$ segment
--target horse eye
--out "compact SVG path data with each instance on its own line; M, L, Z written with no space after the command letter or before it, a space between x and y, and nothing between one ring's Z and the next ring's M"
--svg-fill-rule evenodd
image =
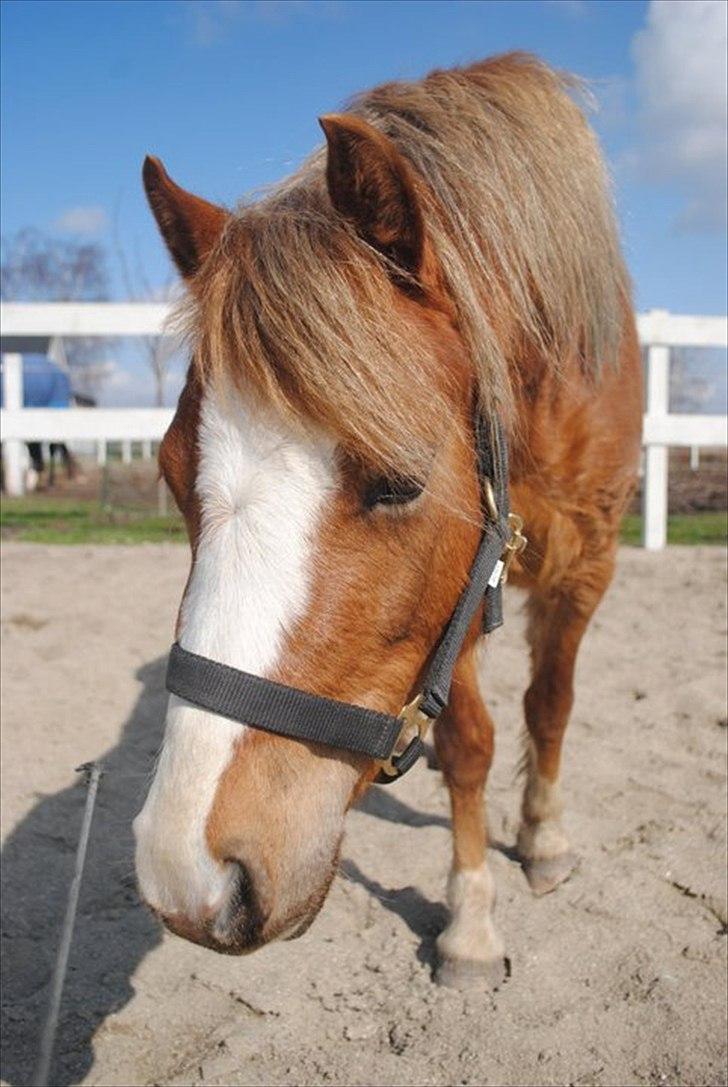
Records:
M391 506L408 504L418 497L423 492L423 485L412 479L378 477L367 484L364 494L364 504L367 509L371 509L378 505Z

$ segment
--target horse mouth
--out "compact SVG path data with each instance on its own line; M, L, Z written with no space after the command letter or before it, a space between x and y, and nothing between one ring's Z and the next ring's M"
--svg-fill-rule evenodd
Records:
M300 938L311 926L321 910L336 871L335 865L321 887L297 910L293 917L270 925L246 880L247 872L240 865L240 876L226 903L217 915L199 922L193 922L180 915L164 915L152 907L152 911L172 934L221 954L239 956L249 954L276 940L288 942Z
M330 872L323 884L307 901L293 919L270 936L269 940L281 940L287 942L298 939L306 933L316 919L322 908L337 870L336 865L332 865Z
M287 942L295 940L301 937L310 928L320 911L320 907L308 915L295 922L289 931L283 933L277 938Z

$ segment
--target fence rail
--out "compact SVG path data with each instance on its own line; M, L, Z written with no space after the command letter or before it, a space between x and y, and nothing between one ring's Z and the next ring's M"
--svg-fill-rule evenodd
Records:
M69 409L47 408L25 408L13 410L3 409L0 415L3 442L49 441L159 441L171 422L174 413L172 409L156 408L73 408Z
M677 346L728 348L728 317L677 315L659 309L638 315L639 340L647 350L646 410L643 427L644 467L643 504L643 544L649 549L661 549L666 543L668 476L668 451L670 446L710 447L728 445L728 418L724 415L670 414L669 409L670 349ZM141 442L160 441L174 414L170 409L136 408L55 409L23 408L22 360L19 354L3 354L4 409L0 413L5 484L8 493L23 493L23 443L27 441L96 441L105 449L106 441ZM170 306L156 303L7 303L0 305L0 322L3 336L148 336L169 335Z

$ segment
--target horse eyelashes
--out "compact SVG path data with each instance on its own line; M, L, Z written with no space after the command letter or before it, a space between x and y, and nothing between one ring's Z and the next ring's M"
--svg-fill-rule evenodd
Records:
M369 482L365 490L363 500L366 508L371 509L378 505L404 505L418 498L423 490L423 485L416 481L411 479L379 477Z

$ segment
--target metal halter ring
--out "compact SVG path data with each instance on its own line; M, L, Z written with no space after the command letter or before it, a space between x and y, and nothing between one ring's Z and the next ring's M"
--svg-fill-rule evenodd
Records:
M421 692L400 711L399 718L402 722L402 728L394 748L406 741L405 745L399 753L394 752L385 760L379 762L380 772L389 777L398 777L409 767L403 763L409 763L411 755L416 758L433 720L420 709L423 697Z

